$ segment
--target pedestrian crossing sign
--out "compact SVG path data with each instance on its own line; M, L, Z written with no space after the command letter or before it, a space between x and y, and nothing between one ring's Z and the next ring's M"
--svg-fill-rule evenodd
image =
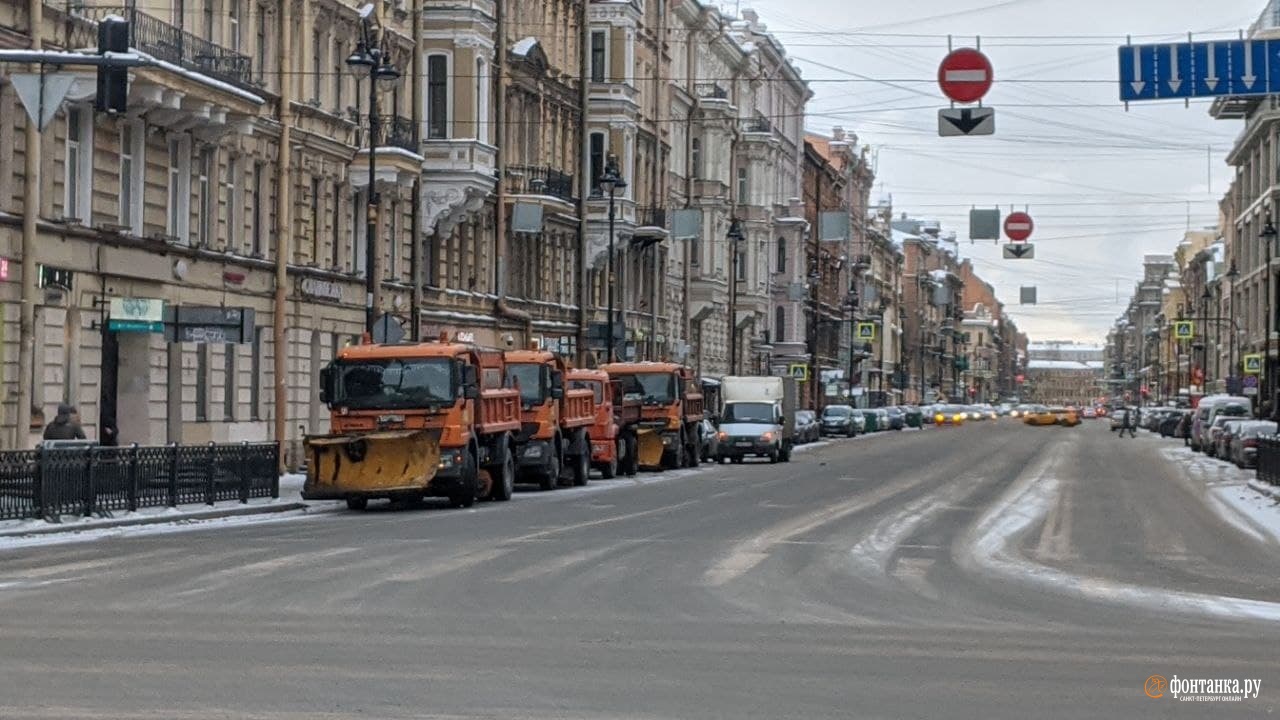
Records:
M1262 370L1262 354L1248 354L1243 356L1243 366L1245 374L1256 375L1261 374Z
M802 382L807 381L809 376L808 371L809 369L807 364L799 363L793 363L788 366L788 374L792 377Z
M1179 340L1190 339L1194 338L1194 323L1190 321L1178 321L1174 323L1174 337Z
M876 327L874 323L859 323L857 326L857 338L860 340L870 341L875 339L876 335Z

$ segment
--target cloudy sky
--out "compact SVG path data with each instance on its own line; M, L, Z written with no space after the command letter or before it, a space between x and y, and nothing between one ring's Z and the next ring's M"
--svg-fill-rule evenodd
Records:
M752 8L786 46L817 94L810 106L809 129L826 133L836 124L853 131L876 151L878 185L873 197L891 197L895 212L938 219L962 237L961 250L993 285L1022 328L1037 339L1101 340L1131 294L1144 254L1172 252L1185 229L1216 225L1218 203L1231 173L1224 158L1242 122L1212 120L1206 102L1133 104L1127 113L1117 99L1117 48L1131 34L1135 42L1159 42L1233 37L1259 16L1264 0L919 0L851 3L846 0L721 0L725 10ZM994 138L938 138L936 111L947 104L936 85L936 68L946 52L948 32L957 47L973 44L977 35L995 67L996 84L983 102L997 110ZM1027 208L1036 220L1036 260L1006 261L993 241L967 242L969 207ZM1018 286L1037 285L1039 306L1018 306Z

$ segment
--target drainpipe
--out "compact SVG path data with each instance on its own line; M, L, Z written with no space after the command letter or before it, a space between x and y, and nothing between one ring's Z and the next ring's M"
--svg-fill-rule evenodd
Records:
M411 217L411 264L410 275L413 286L411 298L410 319L411 328L409 337L415 341L421 341L421 308L423 301L424 269L422 265L423 256L422 217L422 180L420 172L414 179L412 196L414 200ZM417 80L422 77L421 57L422 37L421 0L414 0L412 14L413 51L411 61L411 116L419 149L421 142L421 83Z
M577 206L578 217L577 260L575 271L577 280L578 294L576 353L579 366L585 366L588 334L588 306L591 288L587 287L587 273L588 197L590 193L591 173L590 164L589 103L590 59L590 29L588 13L589 0L581 0L579 7L580 36L579 59L579 113L578 122L579 144L579 196Z
M497 175L495 216L496 248L495 270L496 274L495 288L496 292L495 311L499 317L518 321L524 324L526 335L520 346L525 346L532 337L532 316L527 312L511 307L506 301L506 267L508 248L505 208L506 199L505 178L507 145L505 120L507 40L505 26L505 0L495 0L495 13L497 44L494 68L494 77L496 89L495 106L495 119L496 169Z
M19 370L17 401L13 449L27 449L31 414L35 335L34 337L35 306L38 291L36 251L37 245L37 222L41 207L41 182L40 173L41 155L40 134L36 124L28 118L25 126L23 219ZM31 50L38 51L42 48L41 30L43 25L43 0L30 0L27 11L30 19Z
M274 437L280 448L278 464L280 473L284 471L287 427L287 370L286 359L288 355L286 325L287 267L290 249L291 217L291 135L293 84L293 74L289 71L292 61L291 41L292 33L291 3L280 3L278 75L280 92L278 115L281 128L278 153L279 163L277 178L277 239L275 273L273 326Z

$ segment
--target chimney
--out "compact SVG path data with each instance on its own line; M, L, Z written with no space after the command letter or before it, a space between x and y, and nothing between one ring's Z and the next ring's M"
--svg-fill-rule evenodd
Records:
M843 127L839 126L834 126L832 132L833 140L838 141L843 141L845 138L845 133Z
M741 11L742 18L754 26L759 22L758 14L752 9L749 8Z

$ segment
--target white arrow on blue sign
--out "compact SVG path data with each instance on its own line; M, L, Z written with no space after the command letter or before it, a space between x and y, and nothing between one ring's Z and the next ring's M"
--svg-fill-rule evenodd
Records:
M1125 102L1146 100L1233 95L1252 95L1280 92L1280 40L1244 40L1121 46L1118 50L1119 81L1120 99Z

